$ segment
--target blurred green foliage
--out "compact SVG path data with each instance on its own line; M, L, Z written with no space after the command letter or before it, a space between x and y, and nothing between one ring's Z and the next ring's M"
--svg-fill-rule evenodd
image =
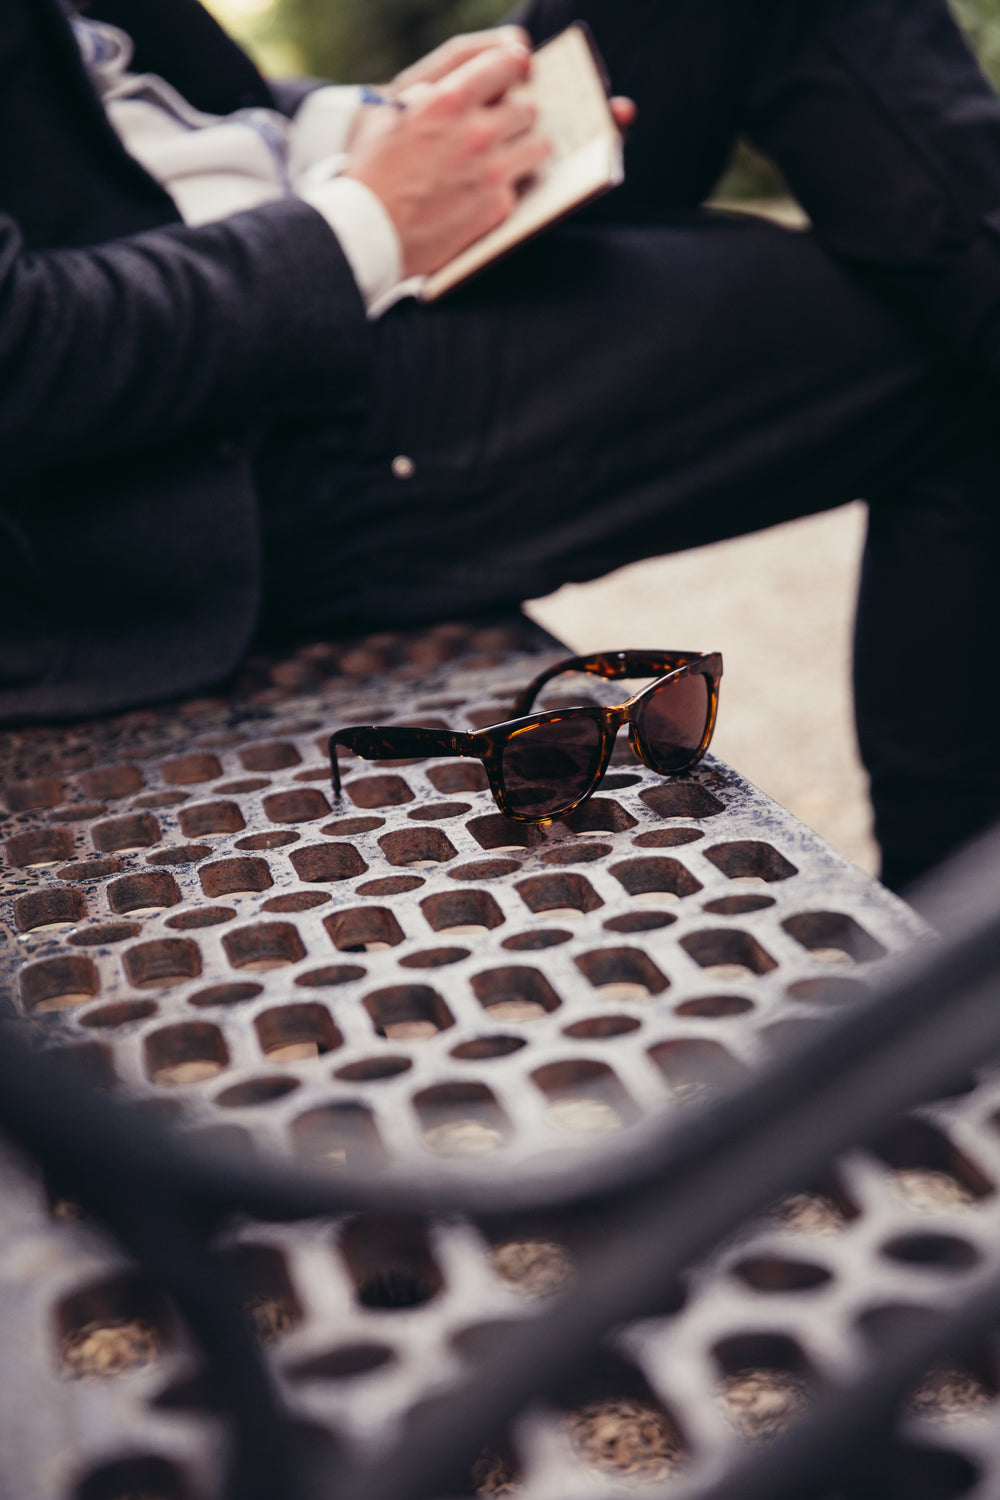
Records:
M479 29L495 24L510 7L506 0L279 0L278 24L303 55L310 73L343 81L388 81L398 70L427 52L454 33Z

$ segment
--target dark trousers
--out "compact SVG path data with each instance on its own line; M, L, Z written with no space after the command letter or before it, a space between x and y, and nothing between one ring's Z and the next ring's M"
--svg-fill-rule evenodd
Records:
M535 0L525 19L540 38L582 13L596 32L616 89L638 100L626 187L430 310L403 303L377 325L377 379L364 407L275 431L259 455L265 546L265 634L397 626L509 605L638 559L746 532L863 496L872 507L855 649L857 716L887 880L901 885L1000 814L996 730L989 682L999 638L995 387L977 370L995 359L993 315L1000 307L1000 264L989 216L1000 226L1000 106L969 58L940 0L584 0ZM749 134L776 157L815 223L812 236L701 209L739 133Z

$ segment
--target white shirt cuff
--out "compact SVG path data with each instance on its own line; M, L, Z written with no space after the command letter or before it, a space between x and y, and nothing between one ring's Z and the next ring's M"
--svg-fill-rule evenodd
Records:
M391 218L378 196L358 179L340 176L300 189L299 195L321 213L338 239L354 275L370 318L376 318L401 297L419 289L422 278L402 279L402 254L398 234Z
M317 89L308 94L297 111L291 124L288 163L290 176L294 178L322 159L337 155L345 151L356 114L361 105L361 90L359 86L342 86L328 85Z

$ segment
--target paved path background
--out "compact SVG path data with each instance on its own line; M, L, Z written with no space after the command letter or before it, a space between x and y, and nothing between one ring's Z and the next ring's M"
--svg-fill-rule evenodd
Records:
M877 850L871 835L866 780L856 753L851 707L850 658L855 589L865 526L865 507L859 503L755 535L632 566L591 584L570 586L528 606L529 614L576 651L629 647L721 649L726 659L715 748L718 754L868 872L877 870Z

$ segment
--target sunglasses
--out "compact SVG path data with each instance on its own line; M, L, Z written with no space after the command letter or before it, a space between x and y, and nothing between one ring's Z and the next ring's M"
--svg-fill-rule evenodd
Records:
M532 681L513 703L514 718L473 732L455 732L434 728L361 726L341 728L329 737L332 785L336 799L342 796L336 746L341 745L362 759L401 759L453 756L481 760L496 804L509 819L538 824L571 813L593 794L607 770L619 728L628 723L631 748L642 763L661 774L676 774L696 764L707 750L715 726L723 665L720 653L617 651L560 661ZM609 680L656 676L656 680L622 704L610 707L591 705L528 713L543 686L564 672L584 672Z

